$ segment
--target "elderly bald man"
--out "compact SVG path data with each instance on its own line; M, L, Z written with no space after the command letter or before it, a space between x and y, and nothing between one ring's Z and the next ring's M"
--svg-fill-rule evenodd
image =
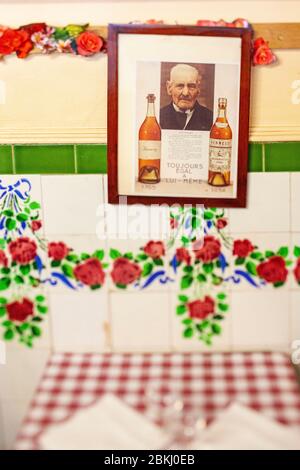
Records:
M197 69L187 64L177 64L170 70L170 78L166 83L167 92L172 98L172 102L160 110L160 125L162 129L189 130L210 130L213 123L213 112L207 108L199 104L197 100L200 94L200 77Z

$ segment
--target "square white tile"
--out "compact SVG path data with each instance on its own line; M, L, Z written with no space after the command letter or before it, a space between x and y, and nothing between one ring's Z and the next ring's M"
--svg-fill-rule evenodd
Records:
M296 173L291 173L291 230L294 232L300 232L300 209L299 211L300 203L300 173L298 172Z
M103 180L102 175L70 175L58 176L41 176L42 185L44 216L45 231L46 235L50 235L59 233L66 234L95 234L99 223L99 208L103 202Z
M108 312L107 295L106 291L102 292L99 290L93 292L60 294L50 294L51 320L52 328L53 348L55 352L102 352L106 350L108 346L106 337Z
M291 341L298 340L299 342L299 348L300 346L300 289L299 287L299 292L293 292L291 295Z
M5 450L5 436L4 421L2 407L2 403L0 398L0 451L3 450Z
M243 293L241 292L233 292L231 298L232 332L233 344L234 350L262 350L266 351L273 350L286 350L289 348L290 336L290 310L289 293L285 291L277 291L259 291Z
M247 208L239 209L235 208L229 210L230 225L229 228L231 232L288 232L290 229L290 192L289 173L252 173L248 174L248 185Z
M29 401L25 400L13 400L5 400L2 402L3 416L4 427L5 447L6 450L14 450L15 442L16 438L21 426L21 424L26 414L29 405Z
M131 352L134 351L146 352L157 351L167 351L170 347L170 316L169 295L166 293L144 293L110 293L110 300L112 337L112 346L114 352L125 351Z

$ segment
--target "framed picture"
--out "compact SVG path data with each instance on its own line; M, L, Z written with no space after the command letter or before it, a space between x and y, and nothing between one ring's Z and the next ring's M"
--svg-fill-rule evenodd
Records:
M121 196L127 196L127 203L160 204L202 204L213 207L245 207L247 178L251 49L252 28L240 28L152 25L110 25L109 27L108 52L108 170L109 202L118 204Z

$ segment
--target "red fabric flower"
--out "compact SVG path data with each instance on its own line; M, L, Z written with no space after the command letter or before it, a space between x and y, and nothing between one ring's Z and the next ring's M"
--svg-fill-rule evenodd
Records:
M197 249L197 241L194 245L195 254L196 258L202 260L204 264L205 263L209 263L211 262L219 256L221 252L221 244L219 240L212 236L205 236L204 238L204 242L201 248Z
M31 23L33 24L28 24L20 27L20 29L24 30L28 33L29 37L33 36L31 35L38 32L45 33L46 33L47 26L46 23Z
M295 269L294 270L294 275L296 280L300 285L300 258L298 258Z
M37 251L37 246L35 242L27 237L21 237L16 240L11 242L8 247L13 260L14 261L22 265L26 265L36 257Z
M223 218L219 218L218 220L217 218L216 225L217 229L221 230L222 229L226 227L228 223L227 220L228 219Z
M90 258L75 267L74 272L75 278L83 283L83 284L91 286L98 285L103 285L105 277L105 273L102 268L100 261L96 258Z
M146 24L164 24L164 21L162 20L148 19L150 20L146 20Z
M234 242L233 251L233 255L235 255L241 258L245 258L246 257L254 250L254 246L252 244L248 239L243 239L245 240L235 240Z
M139 265L130 261L126 258L119 258L114 261L111 276L112 279L115 284L127 285L132 283L140 277L141 273L141 269Z
M210 296L204 296L206 297L202 300L198 299L187 304L190 318L200 319L204 319L211 314L214 313L215 302L214 301Z
M233 20L233 25L236 27L240 28L247 27L249 26L249 22L246 19L240 18Z
M145 253L149 256L154 259L160 258L160 257L165 255L165 248L163 242L159 241L149 241L145 246L143 249Z
M216 21L206 20L198 20L196 24L198 26L216 26Z
M33 47L31 42L27 31L21 29L19 30L15 30L9 28L5 30L0 38L0 54L4 55L8 55L14 52L17 52L18 56L22 58L25 57L32 48ZM30 45L32 46L30 49Z
M15 301L10 303L6 305L7 314L10 321L24 322L27 318L33 315L34 310L34 306L33 302L26 298L23 298L22 301Z
M33 232L38 231L42 226L42 222L39 220L33 220L31 224L31 228Z
M8 259L4 251L2 250L0 250L0 266L3 265L1 266L7 267L8 263Z
M79 54L83 56L89 56L94 54L100 51L101 50L103 45L103 41L101 37L100 37L95 33L90 31L86 31L82 33L76 38L77 49L78 53Z
M288 274L285 263L284 259L280 256L272 256L269 260L261 263L257 267L257 271L258 275L266 281L270 283L278 283L285 282Z
M269 43L264 40L264 39L260 37L255 40L253 46L253 65L268 65L276 61L276 57L272 51L269 47Z
M178 248L176 251L176 258L178 262L184 262L189 265L191 262L191 257L189 251L185 248Z
M66 257L69 253L70 250L65 243L61 242L50 242L48 245L48 256L54 260L56 261L60 261Z

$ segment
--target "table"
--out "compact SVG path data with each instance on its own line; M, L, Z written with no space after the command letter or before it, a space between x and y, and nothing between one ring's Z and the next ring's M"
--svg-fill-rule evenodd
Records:
M49 360L19 433L16 443L16 449L39 449L38 438L48 425L67 419L80 408L89 406L106 393L113 393L138 410L146 413L144 396L148 386L154 387L163 394L170 390L182 398L186 410L200 412L205 419L211 420L233 400L260 411L271 418L285 424L300 427L300 391L296 376L288 355L279 352L249 353L235 353L178 353L156 354L53 354Z

